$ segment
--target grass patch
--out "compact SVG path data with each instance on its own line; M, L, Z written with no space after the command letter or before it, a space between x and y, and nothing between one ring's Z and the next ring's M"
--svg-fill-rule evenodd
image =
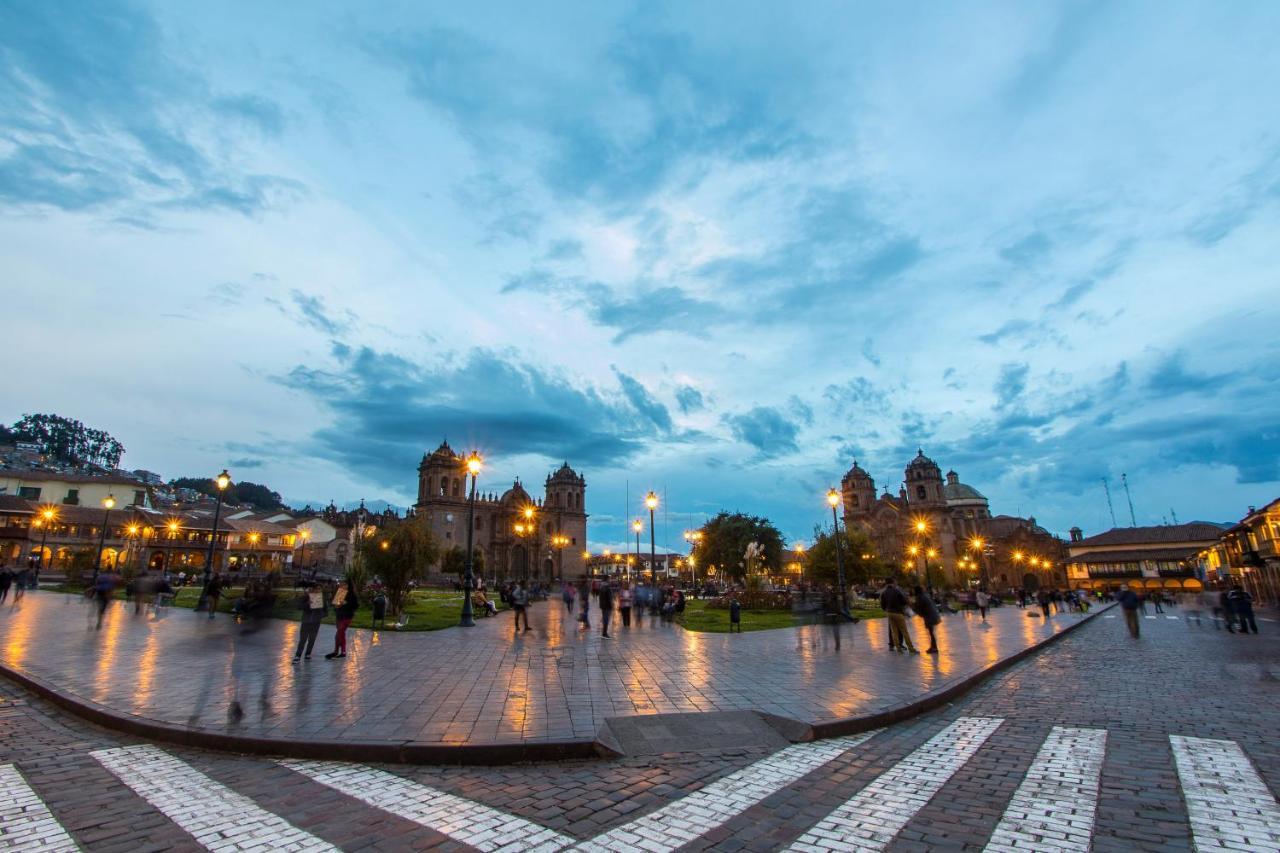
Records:
M462 593L449 590L427 589L410 593L405 610L409 620L401 631L431 631L455 626L459 623L463 598ZM283 588L277 590L277 599L272 615L276 618L299 621L302 613L295 603L302 590ZM194 609L199 599L199 587L188 586L178 589L172 606L187 609ZM373 628L371 596L361 596L361 604L354 617L352 627ZM239 586L225 590L219 601L218 612L230 616L233 604L243 591ZM83 594L83 589L64 585L52 588L57 592ZM333 625L336 619L330 607L323 624ZM126 598L123 589L116 589L114 598L121 601ZM506 610L506 606L494 598L499 612ZM481 619L481 608L475 607L475 619ZM391 626L390 616L386 625Z
M686 611L678 621L686 630L705 632L724 633L729 631L729 609L711 609L707 600L686 600ZM821 621L820 617L794 615L789 611L767 610L745 610L741 612L741 627L744 632L751 631L772 630L816 623ZM876 605L854 600L851 613L860 619L881 618L885 613Z

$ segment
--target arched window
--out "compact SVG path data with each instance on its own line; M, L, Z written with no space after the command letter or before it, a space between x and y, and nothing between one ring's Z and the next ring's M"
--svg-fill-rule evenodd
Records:
M853 494L850 498L850 506L855 508L860 506L860 499L857 494Z
M439 496L446 497L448 494L448 478L442 476L439 481Z
M918 499L922 500L926 499L926 490L924 486L917 486L916 492Z
M452 495L455 497L459 497L461 493L461 487L459 478L454 478L452 482Z

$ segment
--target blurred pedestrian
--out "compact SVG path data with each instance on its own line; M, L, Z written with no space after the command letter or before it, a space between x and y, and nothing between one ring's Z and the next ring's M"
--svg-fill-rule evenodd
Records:
M619 594L619 610L623 627L630 627L631 623L631 618L634 594L629 581L624 581Z
M939 653L936 637L935 630L941 619L938 609L932 599L921 586L916 585L913 590L914 595L913 608L918 616L922 619L930 638L930 646L925 652L934 654Z
M293 659L294 663L304 658L310 660L319 629L327 610L323 588L313 582L308 582L304 589L304 593L298 598L296 603L301 612L301 622L297 647Z
M530 631L527 609L529 602L528 594L518 580L513 587L510 594L511 604L514 615L514 629L517 634L521 632L521 620L524 624L524 631Z
M1123 584L1117 598L1122 609L1127 627L1132 638L1136 638L1140 636L1139 616L1140 598L1127 584Z
M1250 632L1257 634L1258 629L1253 610L1253 596L1237 582L1228 595L1234 617L1238 620L1241 634L1246 634Z
M224 586L220 573L213 573L201 592L202 603L207 609L209 619L214 619Z
M100 630L105 612L114 594L117 578L109 572L102 572L97 577L93 591L93 595L97 609L97 617L96 626Z
M347 633L359 605L359 601L353 581L349 579L335 593L332 601L335 611L335 618L336 626L334 651L326 655L326 659L345 658Z
M577 605L580 611L578 619L582 630L588 630L590 627L589 621L590 587L590 581L584 577L579 582L577 589Z
M729 632L734 632L741 633L741 605L736 597L731 600L729 610Z
M598 604L601 612L602 628L601 638L612 638L609 633L609 625L614 604L612 586L608 581L601 584L598 596Z
M8 596L12 585L15 579L15 575L7 565L0 568L0 605L4 602Z
M982 621L985 627L987 620L987 612L990 605L990 596L984 588L979 588L976 593L975 599L977 607L980 613Z

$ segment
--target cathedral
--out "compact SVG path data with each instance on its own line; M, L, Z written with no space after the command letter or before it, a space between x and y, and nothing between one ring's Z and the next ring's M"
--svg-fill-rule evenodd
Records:
M495 493L476 494L473 546L482 555L484 577L550 581L555 578L578 578L585 570L584 552L586 548L585 478L575 472L567 463L546 478L544 498L534 499L518 479L500 496ZM434 452L424 455L419 466L418 496L414 514L426 520L443 554L456 547L466 551L469 494L463 455L455 452L445 440Z
M955 471L949 471L944 479L939 466L921 451L905 468L905 478L897 496L891 495L886 484L884 493L877 497L874 479L855 462L841 480L844 522L852 529L861 528L875 543L878 555L885 561L899 561L916 571L922 571L926 558L936 583L944 576L952 583L967 582L972 574L959 563L962 558L986 559L985 555L973 552L969 544L976 538L986 540L991 517L987 498L972 487L961 482ZM909 550L914 546L922 553L912 558ZM927 559L928 549L936 549L937 557Z

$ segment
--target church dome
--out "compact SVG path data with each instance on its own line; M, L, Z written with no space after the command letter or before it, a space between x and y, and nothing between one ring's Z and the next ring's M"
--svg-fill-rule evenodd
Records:
M948 502L968 500L987 501L987 498L971 486L958 482L948 482L944 487L944 496Z
M516 480L511 488L504 492L499 501L504 505L528 505L533 503L532 499L518 480Z

